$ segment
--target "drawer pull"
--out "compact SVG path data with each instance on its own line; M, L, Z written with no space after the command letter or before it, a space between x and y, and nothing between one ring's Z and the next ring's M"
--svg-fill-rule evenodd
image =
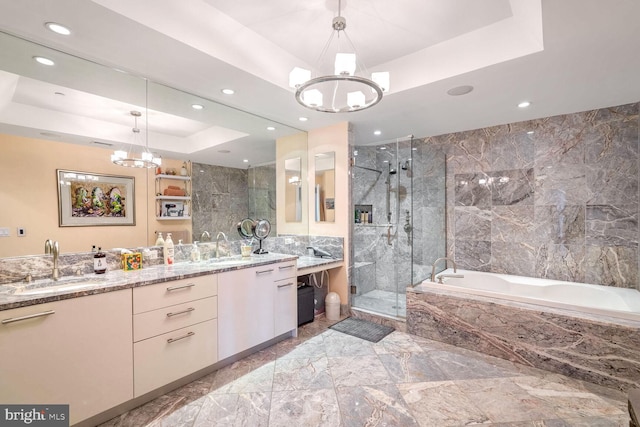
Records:
M288 287L293 285L293 282L290 282L290 283L278 285L277 287L280 288Z
M193 283L189 283L189 284L177 286L169 287L167 288L167 292L171 292L172 291L186 289L195 286L195 284Z
M279 268L280 270L289 269L294 267L294 265L288 265L286 266L280 266Z
M1 324L7 324L24 320L30 319L47 316L55 313L55 311L53 310L49 310L44 312L27 315L14 318L9 318L2 320Z
M172 317L177 315L186 314L191 312L195 310L195 308L191 307L188 308L182 311L176 312L175 313L171 312L166 314L167 317Z
M167 339L167 343L169 344L195 335L195 332L189 332L183 336L176 338L171 338Z
M263 270L256 271L256 275L268 273L273 272L274 270L272 267L271 269Z

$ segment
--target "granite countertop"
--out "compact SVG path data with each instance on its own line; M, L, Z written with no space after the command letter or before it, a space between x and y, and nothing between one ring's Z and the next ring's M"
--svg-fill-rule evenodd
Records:
M17 283L0 285L0 311L26 306L137 287L181 279L242 269L286 261L297 260L298 269L303 274L337 263L342 263L342 259L322 258L273 253L269 253L245 258L238 256L227 257L194 263L188 262L180 263L169 266L161 265L153 266L134 271L111 270L103 275L94 274L79 276L66 276L55 282L48 280L36 280L30 283Z

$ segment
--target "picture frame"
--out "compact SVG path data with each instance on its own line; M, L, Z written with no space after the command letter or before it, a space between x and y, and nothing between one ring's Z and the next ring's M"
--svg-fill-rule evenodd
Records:
M88 226L135 226L135 177L121 176L69 170L57 169L56 173L58 193L59 227Z

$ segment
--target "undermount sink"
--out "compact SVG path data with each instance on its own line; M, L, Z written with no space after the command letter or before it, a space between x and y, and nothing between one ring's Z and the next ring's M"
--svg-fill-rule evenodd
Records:
M40 283L26 284L15 291L13 295L34 295L51 293L56 292L63 292L84 289L82 288L90 287L106 282L105 278L77 278L77 279L54 281L48 281Z
M209 262L215 266L230 266L241 265L246 264L251 262L253 260L250 258L231 257L227 258L212 258Z

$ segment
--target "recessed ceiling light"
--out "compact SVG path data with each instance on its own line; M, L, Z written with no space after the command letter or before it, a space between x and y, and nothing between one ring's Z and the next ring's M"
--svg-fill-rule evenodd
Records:
M451 96L459 96L467 94L473 91L474 87L469 85L464 85L456 87L455 87L448 90L447 93Z
M204 106L200 104L192 104L191 107L196 110L200 110L204 109Z
M235 91L231 89L225 88L226 89L222 89L221 92L226 95L232 95L236 92Z
M412 150L413 151L417 151L418 148L417 147L413 147Z
M519 109L520 108L526 108L530 106L532 104L528 101L524 101L518 104Z
M247 159L243 159L244 164L245 163L248 163L250 161Z
M69 35L71 34L71 30L67 27L57 23L53 22L45 22L45 27L51 31L61 35Z
M385 150L388 148L386 147L382 146L384 147L380 147L380 150Z
M272 131L276 129L276 128L272 126L268 126L266 129L270 131Z
M55 62L52 60L51 59L39 56L34 56L33 59L39 63L43 65L51 66L55 65Z
M374 133L374 135L378 136L381 135L381 131L379 130L375 130Z
M528 131L527 134L530 135L534 134L534 131Z
M308 120L308 118L306 117L299 117L299 121L302 121L303 122Z

